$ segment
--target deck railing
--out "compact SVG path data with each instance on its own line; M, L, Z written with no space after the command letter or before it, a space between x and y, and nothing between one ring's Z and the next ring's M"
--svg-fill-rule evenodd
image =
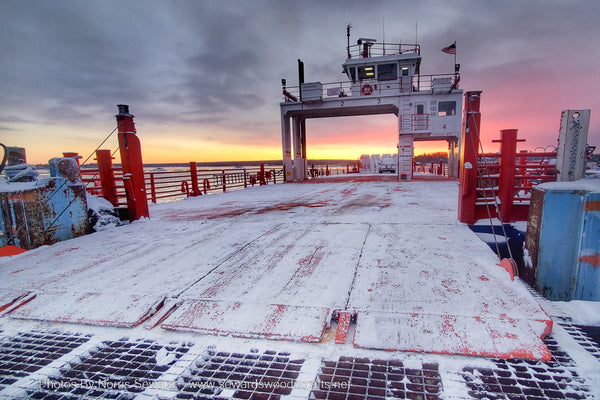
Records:
M322 83L322 99L329 99L351 97L363 97L390 96L409 92L416 93L420 92L435 93L448 93L457 88L460 80L460 75L456 74L435 74L431 75L419 75L391 80L381 80L375 79L365 80L359 85L350 81L345 81ZM301 101L300 86L286 86L283 90L283 102L289 102ZM361 92L361 85L370 85L372 91L367 95Z
M373 43L356 45L352 45L347 48L350 58L361 58L382 56L412 53L416 55L420 55L420 45L416 44L404 44L382 43L375 42Z
M198 169L196 162L191 162L187 168L170 171L154 170L145 172L146 194L149 202L156 203L198 196L205 194L222 192L243 189L249 186L283 183L283 169L279 167L263 167L235 169ZM113 196L106 192L101 183L100 172L97 168L81 168L82 181L86 184L86 189L89 193L107 198L115 207L126 206L126 196L123 181L123 173L121 168L111 166L110 170L114 178Z
M504 222L526 221L528 217L532 188L540 183L556 181L556 152L533 152L523 151L517 152L517 143L525 140L517 139L517 129L501 130L501 139L493 141L501 143L501 150L497 153L484 153L474 152L476 158L472 162L468 160L462 165L469 163L472 167L464 169L461 181L461 192L463 196L459 202L459 208L466 217L462 218L460 222L473 223L478 219L497 218ZM473 179L469 178L471 170L474 174Z

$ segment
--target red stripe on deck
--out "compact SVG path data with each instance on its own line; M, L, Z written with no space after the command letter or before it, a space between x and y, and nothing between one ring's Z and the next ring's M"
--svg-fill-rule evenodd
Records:
M518 320L500 316L475 317L458 315L440 315L416 313L409 314L374 312L359 312L357 316L357 324L354 342L355 347L393 351L404 351L493 357L506 359L519 358L550 361L551 353L541 339L547 332L548 321Z
M289 305L236 302L225 302L198 300L191 299L187 300L164 321L161 326L164 329L180 331L197 332L207 334L251 338L258 338L304 342L319 342L325 331L329 315L329 308L306 307Z
M346 342L348 332L350 323L352 318L352 314L348 312L339 312L338 323L336 332L335 341L336 344L345 344Z

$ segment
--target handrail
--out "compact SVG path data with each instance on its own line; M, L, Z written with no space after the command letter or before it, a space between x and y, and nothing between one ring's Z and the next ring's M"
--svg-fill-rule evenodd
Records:
M359 44L348 46L348 53L351 58L361 58L404 54L413 53L420 57L420 45L416 44L407 44L383 43L373 42L375 43L370 43L365 46L365 44Z
M230 190L244 189L249 186L260 185L271 183L275 184L283 182L283 169L279 167L262 169L258 167L254 168L234 169L196 169L194 176L192 169L196 164L191 162L188 168L172 171L148 171L144 172L146 186L147 200L153 204L165 199L176 200L203 194L223 192ZM82 181L93 183L87 187L88 193L101 196L103 192L100 182L98 169L86 169L81 170ZM115 175L115 184L117 191L117 207L126 206L126 197L122 177L122 168L112 168Z
M457 74L429 74L427 75L416 75L409 78L401 78L391 80L383 79L371 79L353 82L351 81L343 81L322 83L322 99L328 99L346 97L361 97L361 85L371 85L373 90L369 96L391 96L408 92L414 93L421 92L448 92L457 88L461 77ZM300 86L287 86L282 89L283 98L283 102L296 102L301 101L300 90Z

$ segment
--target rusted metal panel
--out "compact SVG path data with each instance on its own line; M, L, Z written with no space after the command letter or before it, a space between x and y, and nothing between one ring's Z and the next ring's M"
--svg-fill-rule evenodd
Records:
M61 176L48 179L27 185L6 185L0 193L0 206L2 210L2 219L7 243L17 245L22 248L29 249L88 234L86 193L77 171L70 165L72 160L62 159L57 162L56 172Z
M543 295L551 300L568 301L574 299L578 272L578 259L581 240L583 208L585 191L577 190L546 190L544 198L541 226L538 259L537 286Z
M529 208L529 213L525 241L525 247L529 255L529 259L531 263L526 262L522 271L519 277L532 287L535 287L538 262L538 258L540 241L540 235L544 196L545 190L534 188L531 194L531 198Z

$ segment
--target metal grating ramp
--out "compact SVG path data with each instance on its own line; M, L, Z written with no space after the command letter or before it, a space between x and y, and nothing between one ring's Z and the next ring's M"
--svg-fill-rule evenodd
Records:
M33 331L18 334L14 336L5 337L0 343L0 391L16 382L20 379L33 373L76 348L89 340L89 336L57 332L47 332Z
M588 399L591 394L584 380L577 374L575 362L559 346L552 338L546 338L545 343L552 352L552 359L548 361L514 360L493 359L495 366L491 368L465 368L462 375L469 389L468 394L475 399L575 399Z
M372 400L407 399L439 400L442 390L442 383L437 363L423 363L417 366L413 365L409 366L398 360L372 360L365 358L340 357L339 361L323 361L318 376L318 388L311 392L310 399L368 399Z
M290 394L293 388L304 360L300 359L290 359L290 353L269 351L260 354L257 350L247 354L238 353L218 352L211 348L205 356L184 374L178 385L179 393L176 398L181 399L248 399L279 400L282 396Z
M125 399L134 398L135 394L143 391L150 386L184 354L188 351L189 345L184 344L160 345L150 340L138 340L132 341L125 338L117 341L108 341L93 349L86 356L76 357L61 367L56 373L39 382L39 388L26 390L28 397L39 399L55 399L58 393L66 399L76 398L87 399Z

